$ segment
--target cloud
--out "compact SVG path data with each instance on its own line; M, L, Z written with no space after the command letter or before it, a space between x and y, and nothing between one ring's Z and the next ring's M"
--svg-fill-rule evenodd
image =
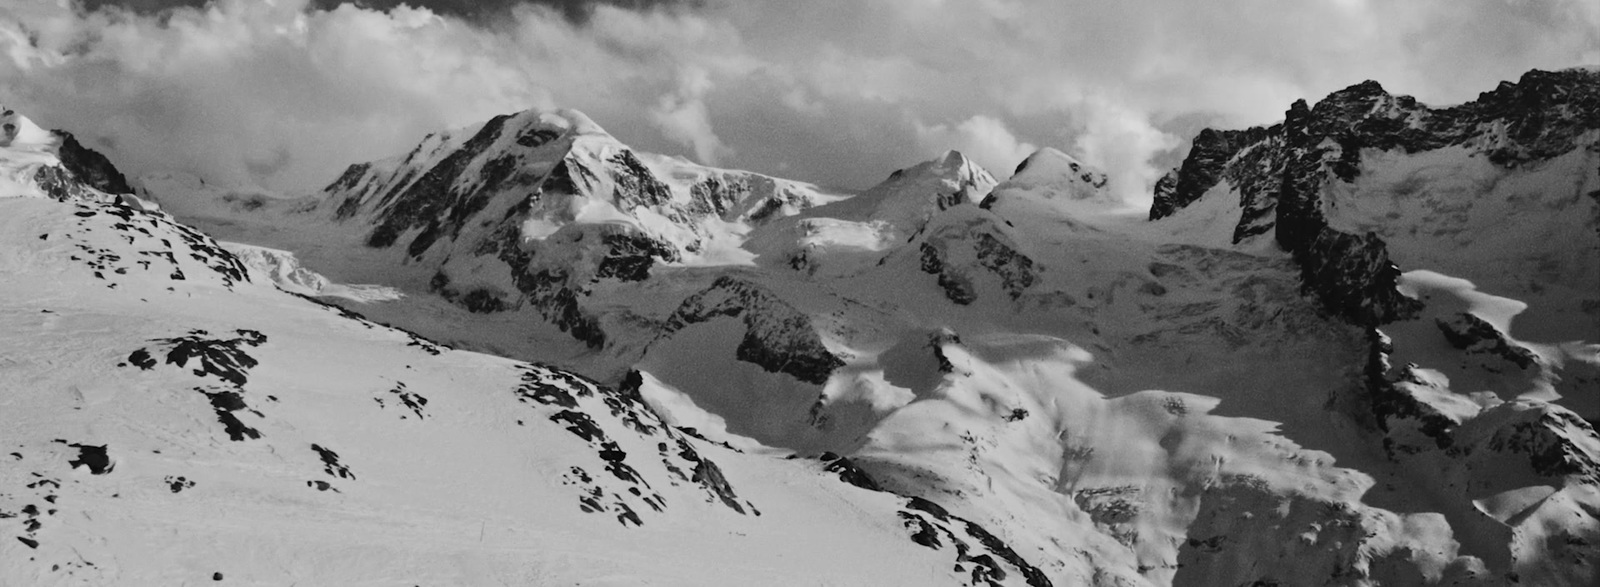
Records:
M604 2L498 3L494 18L461 19L450 0L427 0L442 11L396 6L383 11L323 0L227 0L147 14L114 9L75 10L65 0L0 6L0 92L41 123L74 131L133 173L180 169L221 181L298 191L330 182L347 163L403 152L425 133L532 107L572 107L584 111L623 141L643 149L833 185L866 187L894 170L949 148L961 149L1001 176L1034 146L1061 148L1105 169L1124 198L1138 202L1200 124L1238 126L1276 121L1294 98L1312 99L1367 78L1430 103L1462 102L1526 71L1600 62L1600 5L1590 0L1413 0L1314 0L1299 2L1141 0L1107 3L1008 0Z
M1078 109L1084 124L1072 145L1082 156L1085 163L1107 171L1111 190L1130 204L1148 206L1152 199L1150 188L1166 170L1157 168L1151 160L1152 154L1175 148L1181 143L1181 138L1162 131L1153 126L1146 114L1122 105L1119 101L1097 96L1087 99Z
M956 149L993 173L1004 177L1024 159L1038 149L1035 145L1018 140L1001 120L988 116L976 115L956 125L939 125L927 126L917 123L917 136L923 155L931 157L947 149Z
M703 97L712 88L707 74L703 69L691 68L681 74L679 86L676 91L662 95L650 113L651 119L668 139L693 149L697 160L703 164L714 165L725 155L731 154L731 150L717 136L711 127Z
M91 143L115 145L113 157L136 172L186 170L217 181L291 189L310 187L351 161L386 155L441 127L466 124L501 112L553 103L547 92L514 82L519 74L504 63L484 56L485 34L421 10L402 9L381 13L345 7L331 12L305 13L300 4L230 1L204 10L180 10L161 20L121 13L47 14L5 25L35 41L12 50L28 54L12 60L6 78L20 80L8 88L36 120L83 134Z

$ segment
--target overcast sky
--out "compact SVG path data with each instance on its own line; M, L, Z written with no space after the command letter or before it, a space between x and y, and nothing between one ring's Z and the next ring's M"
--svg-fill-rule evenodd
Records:
M291 191L321 187L348 164L405 151L426 133L528 108L570 107L582 110L628 145L703 162L846 187L868 187L894 170L955 147L1003 177L1032 149L1058 147L1108 171L1120 194L1147 201L1149 187L1201 126L1237 127L1278 121L1289 104L1369 79L1432 104L1460 103L1526 71L1600 63L1600 2L1593 0L885 0L497 1L417 0L415 9L390 0L344 4L331 0L95 0L0 0L0 100L47 126L70 129L132 174L179 169L213 181Z

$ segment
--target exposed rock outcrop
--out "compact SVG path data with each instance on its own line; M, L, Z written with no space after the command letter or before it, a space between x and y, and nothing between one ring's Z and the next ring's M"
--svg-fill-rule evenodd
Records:
M708 288L686 299L667 321L663 334L668 335L690 325L724 317L740 319L744 325L745 333L736 352L736 359L760 366L767 371L785 373L802 381L819 385L826 382L834 370L844 365L844 361L827 349L810 317L759 284L729 276L719 278Z

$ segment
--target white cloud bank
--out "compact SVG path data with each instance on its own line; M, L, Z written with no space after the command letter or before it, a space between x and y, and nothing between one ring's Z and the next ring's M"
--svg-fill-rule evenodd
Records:
M1007 0L922 0L901 2L709 0L692 9L633 11L599 6L581 26L548 9L527 6L486 27L403 7L386 13L346 5L331 11L309 10L304 0L220 0L202 10L181 9L156 17L114 12L76 13L62 0L0 7L0 95L42 123L74 131L135 174L168 169L193 172L210 180L288 190L318 188L349 163L404 151L425 133L531 107L574 106L635 147L835 185L865 187L888 173L949 148L961 149L1002 177L1035 146L1061 148L1107 170L1120 194L1133 201L1148 199L1149 183L1163 171L1151 159L1182 145L1200 122L1233 127L1277 120L1293 98L1315 98L1368 78L1432 103L1459 103L1529 69L1600 63L1600 4L1591 0L1315 0L1304 2L1141 0L1101 3Z

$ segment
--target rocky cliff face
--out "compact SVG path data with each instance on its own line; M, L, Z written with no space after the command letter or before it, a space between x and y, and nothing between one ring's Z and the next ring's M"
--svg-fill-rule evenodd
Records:
M1557 72L1531 71L1516 83L1506 82L1474 101L1450 108L1431 108L1408 96L1392 96L1371 80L1331 94L1313 107L1300 100L1291 107L1282 124L1236 131L1202 131L1182 166L1159 180L1150 214L1152 221L1171 216L1225 182L1238 196L1242 214L1234 233L1234 243L1273 231L1277 243L1299 261L1305 286L1332 312L1353 323L1375 325L1415 315L1417 304L1393 291L1398 272L1383 241L1373 234L1355 234L1331 228L1325 214L1324 186L1333 182L1350 182L1360 175L1363 151L1415 153L1459 145L1501 166L1516 167L1552 158L1593 142L1592 133L1600 127L1600 72L1577 69Z
M1524 74L1518 82L1503 82L1494 90L1483 93L1473 102L1446 108L1430 108L1411 97L1390 95L1375 81L1366 81L1332 94L1310 109L1310 118L1300 114L1300 131L1338 144L1329 169L1346 181L1358 174L1362 148L1413 153L1460 145L1487 156L1492 162L1507 166L1523 165L1565 153L1580 145L1585 134L1600 128L1600 90L1595 89L1600 72L1590 69L1574 69L1552 72L1535 70ZM1225 179L1248 199L1272 195L1273 186L1251 180L1275 176L1282 170L1273 165L1269 155L1282 149L1290 127L1279 124L1242 130L1205 129L1196 137L1185 163L1159 180L1150 216L1152 220L1172 215L1192 203Z
M998 291L1013 302L1020 299L1037 278L1036 262L1019 250L1017 243L1004 231L1002 222L986 211L974 209L966 212L965 219L955 216L947 216L920 238L916 250L922 272L935 276L938 286L948 300L959 305L968 305L978 301L980 288L987 283L993 283Z
M766 371L786 373L804 382L820 385L826 383L834 371L845 363L823 344L810 317L757 283L726 276L716 280L710 287L687 298L667 320L664 334L669 335L689 325L724 317L742 320L745 332L736 351L736 359L760 366Z
M57 129L51 132L62 140L58 153L62 166L72 173L78 180L103 192L110 194L130 194L135 192L123 176L104 155L81 145L72 134Z

